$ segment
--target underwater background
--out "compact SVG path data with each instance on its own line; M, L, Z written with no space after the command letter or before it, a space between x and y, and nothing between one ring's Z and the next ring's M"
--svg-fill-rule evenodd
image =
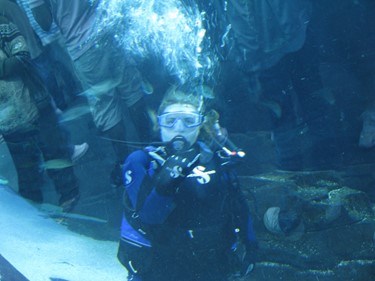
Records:
M227 1L128 1L103 0L98 8L106 10L106 15L98 23L98 28L111 26L117 33L116 41L135 57L144 81L144 88L150 116L154 116L165 91L171 84L197 82L206 86L202 91L210 108L214 108L220 113L220 125L227 130L231 141L247 153L237 168L241 185L249 202L259 246L259 260L253 272L245 278L232 280L253 280L260 281L287 280L322 281L326 280L367 281L375 280L375 4L373 0L333 0L295 1L295 9L277 18L284 24L272 24L271 12L258 3L266 3L278 7L280 1L236 1L233 10L225 8L220 12L214 3ZM80 183L81 198L71 213L64 213L56 206L58 199L51 181L44 172L43 192L45 196L44 203L32 205L66 230L99 242L108 241L114 250L119 239L122 210L122 190L109 184L115 156L110 141L99 134L88 111L84 95L78 95L68 106L61 121L70 133L74 144L89 143L89 151L73 166ZM281 208L289 214L298 216L298 225L286 233L267 227L267 211L271 208ZM17 190L17 175L4 141L0 146L0 184ZM250 10L265 12L253 18L254 27L260 28L254 37L249 37L252 30L240 20L232 22L231 26L224 20L236 19L235 8L245 9L244 3L255 3ZM130 149L138 149L148 144L137 136L133 124L127 124ZM10 266L0 259L0 281L28 279L13 279ZM3 221L9 211L3 205L0 209L4 214L0 221L0 230L3 236L11 223ZM172 23L159 21L151 15L165 15L172 10L177 12L171 18ZM133 28L131 33L123 25L124 15ZM139 17L135 8L141 8L147 16ZM292 19L299 23L298 29L292 25ZM17 219L17 210L12 210L12 216ZM244 49L255 51L244 55ZM154 141L158 140L158 134L154 132ZM9 260L0 249L0 255ZM107 280L113 280L109 271ZM113 263L117 262L113 251ZM69 281L87 281L75 279Z

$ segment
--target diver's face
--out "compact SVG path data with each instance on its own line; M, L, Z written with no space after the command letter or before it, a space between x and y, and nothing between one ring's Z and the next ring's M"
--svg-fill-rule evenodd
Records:
M165 108L164 112L158 116L158 119L161 130L161 138L163 142L167 142L178 136L178 137L182 137L188 142L189 146L195 143L198 137L202 122L202 116L197 109L193 106L189 104L173 104Z

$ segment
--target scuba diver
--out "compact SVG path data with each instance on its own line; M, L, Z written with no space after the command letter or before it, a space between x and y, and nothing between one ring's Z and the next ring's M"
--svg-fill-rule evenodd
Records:
M167 92L158 110L158 122L162 141L158 147L150 146L129 155L124 164L124 190L123 199L124 209L118 253L118 259L128 271L128 280L154 281L158 280L169 281L193 281L197 280L214 281L228 280L230 276L245 276L253 270L256 258L257 244L247 202L241 190L234 168L235 160L244 156L244 152L233 149L219 125L213 110L205 114L203 99L199 92L201 86L171 86Z

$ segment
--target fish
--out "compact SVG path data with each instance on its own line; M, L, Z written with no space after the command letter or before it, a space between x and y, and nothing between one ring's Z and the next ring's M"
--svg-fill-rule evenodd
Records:
M117 87L120 83L120 79L114 80L116 79L108 79L90 87L90 88L79 94L77 95L80 96L85 96L89 99L97 99L101 96L105 94L112 89Z
M0 185L6 185L10 182L8 180L0 176Z
M47 170L52 169L62 169L70 167L71 167L75 164L69 159L50 159L52 160L48 160L41 164L41 168L43 168Z
M152 85L147 79L143 78L143 80L141 84L141 86L145 94L149 95L153 94L154 90L153 86Z
M62 123L72 121L77 119L89 113L90 113L90 107L87 105L77 105L79 106L75 106L68 109L62 113L59 119L59 122Z
M282 114L282 110L281 106L277 102L271 101L263 101L259 103L273 112L277 118L281 118Z
M202 85L201 88L201 94L204 98L209 99L214 99L215 97L215 95L213 89L208 86L204 85Z
M71 219L75 219L93 222L99 223L103 223L104 224L108 222L107 220L102 219L90 216L73 213L68 213L64 212L66 213L58 213L50 214L49 217L54 219L58 219L58 220L70 218Z
M81 214L63 212L63 210L61 207L46 203L42 203L44 204L39 204L35 206L41 211L41 212L45 214L49 217L59 221L61 220L68 219L74 219L93 222L100 223L106 224L109 221L102 219L95 217L90 216Z
M153 132L157 132L159 129L159 127L157 119L157 115L155 111L156 110L148 109L147 108L147 113L150 119L152 126L152 130Z
M312 93L312 97L315 98L321 99L321 100L330 105L334 105L336 104L336 100L335 96L333 92L330 88L322 88Z
M361 116L363 122L363 126L360 134L358 146L364 148L370 148L374 146L375 144L375 108L371 108L373 109L366 110Z
M1 120L5 120L8 119L8 118L14 110L14 107L12 106L4 106L6 107L2 106L4 107L0 108L0 118Z

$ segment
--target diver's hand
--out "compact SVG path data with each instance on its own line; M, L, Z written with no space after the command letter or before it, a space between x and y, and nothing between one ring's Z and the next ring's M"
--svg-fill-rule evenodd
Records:
M192 148L176 155L172 155L166 160L164 164L155 176L156 190L159 194L164 195L170 196L175 194L182 180L191 172L198 162L200 155L196 150L197 149Z
M163 166L165 170L169 171L169 175L171 178L186 177L195 166L194 164L199 160L200 154L196 154L195 152L191 153L187 152L189 153L184 152L177 155L173 155L168 158Z

